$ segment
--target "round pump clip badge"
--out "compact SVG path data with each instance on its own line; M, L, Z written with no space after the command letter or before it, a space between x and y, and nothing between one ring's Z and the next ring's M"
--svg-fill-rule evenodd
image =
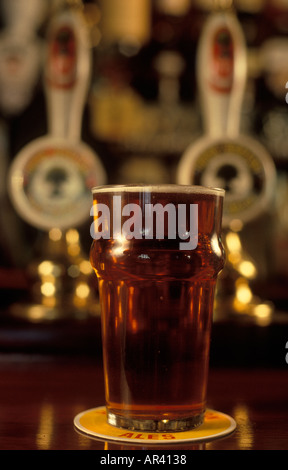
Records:
M54 138L52 146L50 138L43 137L29 144L18 156L11 165L9 183L9 190L11 199L17 211L22 218L35 227L44 230L49 230L54 227L64 229L78 226L89 218L90 210L92 204L91 195L92 187L102 182L104 177L102 167L88 146L83 143L69 147L62 138L57 143Z
M223 226L228 226L232 220L239 219L244 223L253 220L264 210L273 197L275 185L275 171L274 164L269 154L264 151L263 147L254 140L245 137L241 139L221 139L208 143L206 139L200 139L194 146L194 156L188 153L185 159L185 153L180 166L179 176L183 184L197 184L210 187L217 187L225 189L225 193L223 217Z

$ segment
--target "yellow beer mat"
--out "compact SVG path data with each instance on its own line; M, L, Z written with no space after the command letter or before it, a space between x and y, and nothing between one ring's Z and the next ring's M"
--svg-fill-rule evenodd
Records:
M106 408L103 406L84 411L74 418L74 425L77 430L89 436L103 440L144 444L167 444L183 442L205 442L226 436L232 433L236 427L236 422L228 415L214 410L208 409L206 411L203 424L197 428L189 431L177 432L153 432L131 431L109 425L106 420Z

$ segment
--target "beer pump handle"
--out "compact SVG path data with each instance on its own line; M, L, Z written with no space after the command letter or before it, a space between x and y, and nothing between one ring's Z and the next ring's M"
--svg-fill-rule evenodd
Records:
M197 80L203 119L204 130L211 138L235 137L239 134L241 110L245 88L247 67L246 48L243 32L236 16L229 8L212 12L206 21L199 42L196 61Z
M47 50L44 67L44 84L47 107L49 133L54 137L69 139L69 142L76 142L80 140L81 130L82 116L91 76L91 50L84 20L79 12L75 9L71 9L62 11L53 18L48 31L47 46Z

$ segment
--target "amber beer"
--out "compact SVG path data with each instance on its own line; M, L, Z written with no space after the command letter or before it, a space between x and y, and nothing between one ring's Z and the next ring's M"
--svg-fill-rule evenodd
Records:
M91 263L98 277L100 294L107 419L110 424L130 429L146 431L178 431L191 429L202 423L205 410L207 377L208 371L210 335L216 279L224 263L224 254L220 236L224 191L194 186L161 185L157 186L105 186L93 189L94 220L98 229L91 247ZM169 229L168 211L160 213L153 218L153 227L148 227L145 218L145 205L156 204L176 209L170 213L179 219L175 236ZM132 233L136 224L140 229L134 237L118 230L129 218L126 211L122 216L122 209L128 205L134 209L139 207L138 220L130 213L130 226ZM156 227L162 214L164 227L162 238L157 237ZM183 207L187 207L185 231L179 224L181 207L183 217ZM189 230L198 243L182 245ZM193 212L189 209L197 207L197 220L190 220ZM113 226L117 217L117 229L113 234Z

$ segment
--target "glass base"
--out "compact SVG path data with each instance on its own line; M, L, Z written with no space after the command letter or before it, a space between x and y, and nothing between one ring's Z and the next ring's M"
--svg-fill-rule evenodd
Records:
M118 427L130 430L137 431L150 432L148 431L157 432L173 432L188 431L193 429L199 426L203 423L204 417L204 413L190 417L179 419L172 420L168 419L157 420L149 419L137 419L120 416L110 412L111 411L107 411L107 419L109 424Z

